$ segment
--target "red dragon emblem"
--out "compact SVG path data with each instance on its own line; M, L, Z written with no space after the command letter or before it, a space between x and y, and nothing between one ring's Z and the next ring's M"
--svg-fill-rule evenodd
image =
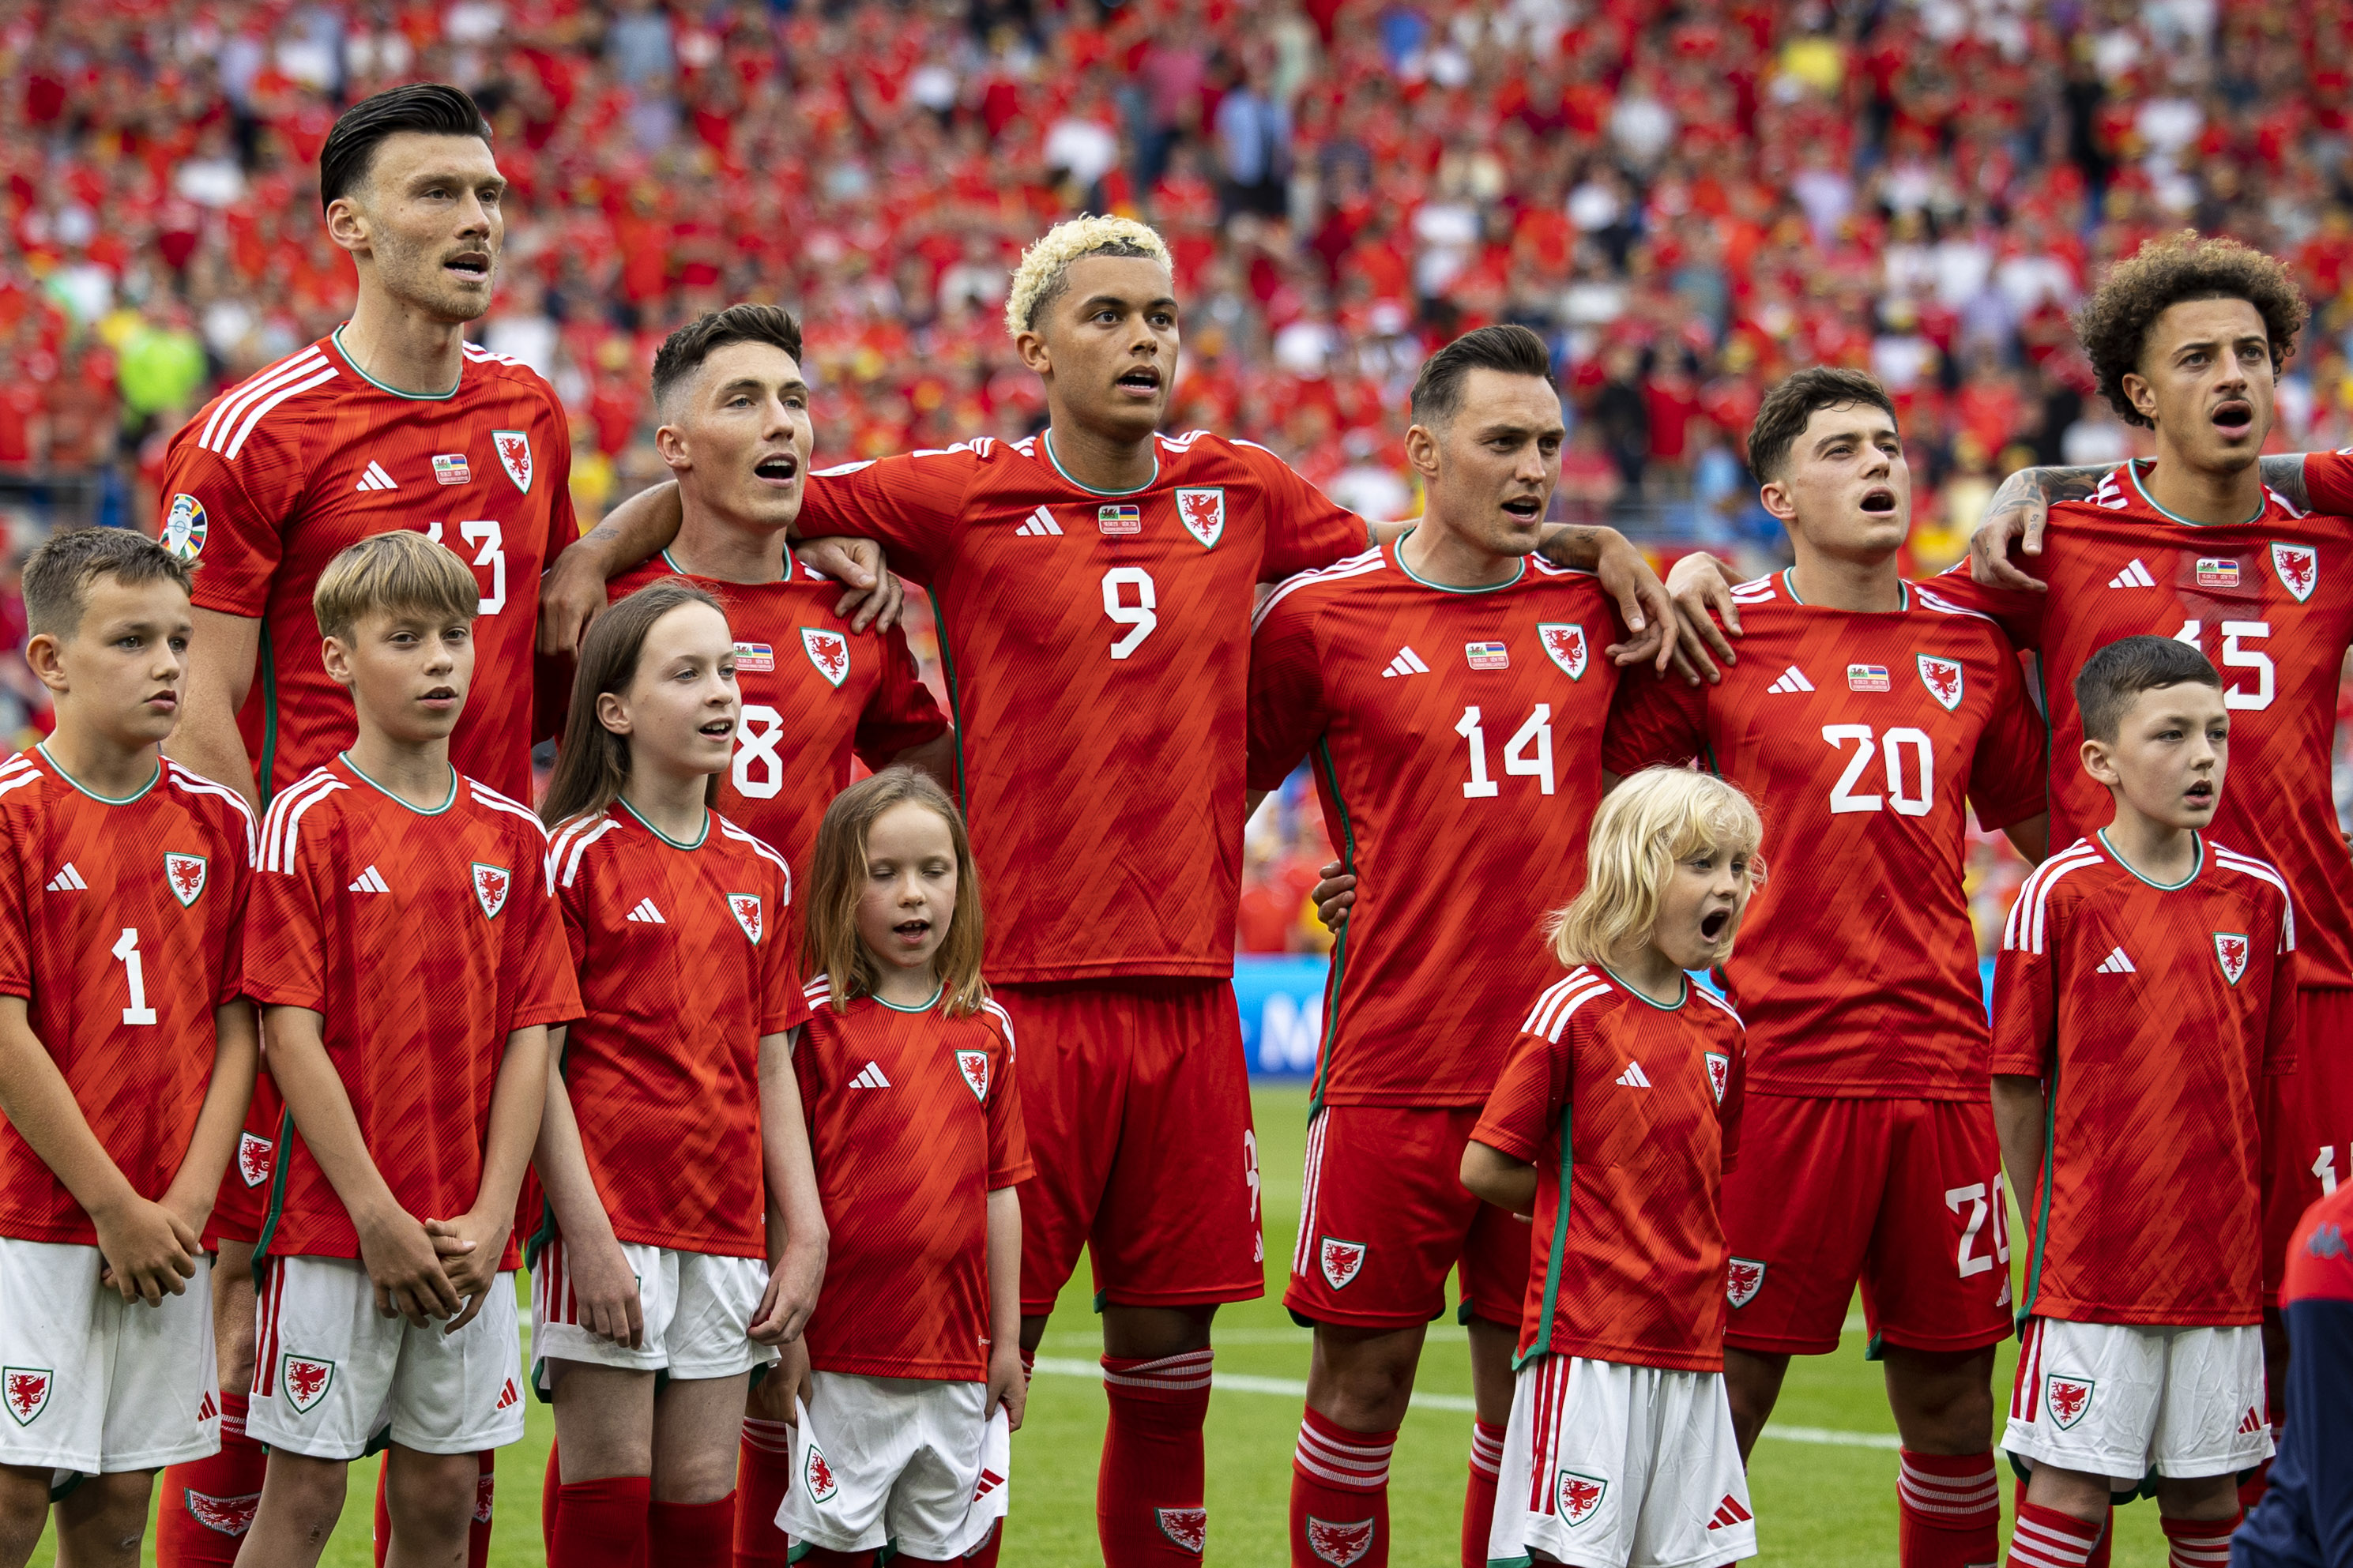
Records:
M2316 584L2317 566L2316 554L2312 549L2274 542L2271 548L2275 572L2283 585L2298 603L2308 600Z
M28 1425L41 1414L48 1402L54 1375L49 1370L9 1367L0 1372L0 1378L5 1378L5 1384L0 1386L8 1413L20 1426Z
M1214 547L1221 536L1226 520L1225 491L1220 488L1180 488L1174 491L1180 521L1190 534L1206 548Z
M1571 1528L1580 1525L1591 1518L1598 1510L1608 1489L1608 1480L1563 1469L1560 1473L1557 1487L1558 1510Z
M492 1521L495 1484L495 1474L482 1474L478 1477L476 1496L472 1517L476 1523L488 1524Z
M241 1132L237 1152L237 1166L240 1178L248 1188L258 1187L269 1179L271 1170L273 1142L250 1131Z
M1370 1519L1345 1524L1335 1523L1308 1516L1305 1526L1306 1542L1316 1557L1339 1568L1351 1568L1369 1552L1373 1545L1376 1520Z
M1156 1521L1165 1536L1182 1549L1197 1555L1204 1552L1206 1542L1206 1508L1160 1508L1155 1510Z
M471 866L473 886L479 901L487 917L495 918L506 902L511 884L511 875L508 868L477 862Z
M201 857L168 851L164 857L168 887L183 908L190 907L202 891L206 877L206 861Z
M1766 1265L1758 1261L1732 1258L1727 1262L1726 1297L1731 1306L1736 1309L1743 1307L1755 1298L1760 1289L1766 1271Z
M2244 973L2247 964L2249 947L2248 937L2240 933L2219 932L2214 934L2213 941L2219 964L2230 984L2235 985Z
M2092 1380L2068 1378L2053 1375L2046 1380L2046 1402L2055 1424L2063 1429L2072 1427L2083 1418L2094 1392L2095 1384Z
M288 1399L298 1413L306 1413L319 1403L331 1384L333 1369L332 1363L297 1356L290 1352L283 1359L282 1376Z
M1319 1262L1322 1273L1333 1289L1341 1289L1353 1281L1362 1270L1368 1248L1363 1244L1325 1237L1319 1239Z
M829 1500L840 1489L838 1479L819 1448L813 1442L809 1447L805 1471L810 1497L813 1501L820 1503Z
M240 1537L248 1531L255 1518L260 1496L259 1492L229 1497L216 1497L184 1488L184 1502L192 1517L207 1529L230 1537Z

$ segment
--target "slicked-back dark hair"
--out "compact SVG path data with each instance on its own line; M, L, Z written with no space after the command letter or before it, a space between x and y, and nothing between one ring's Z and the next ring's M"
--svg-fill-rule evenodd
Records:
M376 150L388 137L406 132L431 135L472 136L489 143L492 139L491 128L470 96L452 85L427 82L406 84L369 97L352 106L337 119L320 153L320 194L322 210L365 182Z
M798 363L803 350L802 328L792 311L777 306L754 303L738 303L705 315L669 334L656 354L651 374L651 391L657 407L718 349L742 341L776 345Z
M2128 424L2147 427L2152 424L2131 402L2121 384L2125 374L2136 373L2150 331L2163 312L2176 303L2235 298L2250 303L2263 319L2275 376L2283 367L2310 310L2286 268L2273 258L2231 239L2200 237L2193 229L2147 241L2132 257L2116 264L2075 315L2076 334L2094 369L2099 389L2120 417Z
M1897 413L1889 394L1875 378L1862 372L1832 366L1810 366L1790 374L1772 388L1763 400L1747 437L1750 471L1761 484L1777 479L1785 467L1791 450L1814 412L1855 405L1878 407L1894 420Z
M1424 362L1411 391L1411 412L1414 422L1435 430L1459 413L1462 401L1462 384L1472 371L1482 369L1551 380L1550 354L1542 338L1524 325L1502 324L1476 329L1452 341Z
M98 576L113 575L129 587L159 581L173 581L185 593L193 586L193 567L133 529L89 528L54 533L30 554L23 570L21 587L29 633L68 639L77 631L88 605L90 585Z
M2212 663L2194 645L2153 634L2122 637L2099 649L2085 664L2074 680L2073 689L2085 738L2112 743L2118 739L2123 716L2139 692L2192 682L2220 690L2222 683Z

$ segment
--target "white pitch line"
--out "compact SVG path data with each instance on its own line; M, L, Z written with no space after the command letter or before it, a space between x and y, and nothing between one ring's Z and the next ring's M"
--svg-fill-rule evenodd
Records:
M1896 1435L1855 1432L1799 1426L1767 1425L1763 1436L1815 1445L1898 1450L1902 1441ZM1263 1394L1303 1401L1307 1387L1303 1381L1219 1372L1213 1374L1213 1387L1220 1391ZM1099 1363L1076 1359L1039 1357L1034 1363L1035 1373L1101 1379L1103 1370ZM1466 1396L1419 1392L1410 1396L1413 1407L1464 1413L1475 1412L1475 1402Z

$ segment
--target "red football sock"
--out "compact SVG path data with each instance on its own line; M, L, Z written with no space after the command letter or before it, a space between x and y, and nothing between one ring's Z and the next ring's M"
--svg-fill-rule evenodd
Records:
M2114 1510L2112 1506L2104 1519L2099 1541L2086 1560L2085 1568L2111 1568L2114 1533ZM2025 1509L2028 1491L2028 1481L2021 1477L2013 1480L2013 1512Z
M388 1451L380 1457L375 1498L372 1544L375 1568L385 1568L392 1533L387 1498L387 1479L389 1455Z
M2231 1559L2230 1540L2244 1515L2242 1511L2227 1520L2180 1520L2164 1517L2159 1522L2168 1545L2168 1568L2227 1568Z
M158 1519L156 1550L158 1568L230 1568L255 1514L266 1468L266 1449L246 1435L247 1394L220 1394L221 1449L212 1457L164 1468L162 1479L163 1499Z
M1899 1561L1903 1568L1974 1568L1999 1561L2000 1483L1990 1451L1961 1457L1903 1451L1900 1455L1898 1489L1900 1510Z
M791 1539L775 1521L789 1485L792 1468L792 1425L746 1416L740 1443L733 1544L734 1568L786 1568Z
M550 1564L554 1563L555 1531L560 1501L561 1478L559 1455L555 1445L552 1441L543 1482L542 1509L542 1526L545 1559Z
M491 1549L495 1487L496 1449L487 1449L479 1452L479 1468L475 1502L469 1535L469 1568L487 1568Z
M1290 1561L1297 1568L1334 1565L1385 1568L1388 1562L1388 1474L1398 1432L1358 1433L1341 1426L1310 1407L1305 1411L1293 1457L1289 1513Z
M708 1503L695 1504L652 1501L649 1505L646 1529L649 1544L659 1542L662 1563L686 1568L729 1568L732 1552L736 1497L732 1490L725 1498Z
M1150 1568L1154 1564L1189 1564L1203 1556L1206 1536L1202 1429L1209 1400L1213 1352L1207 1348L1155 1360L1102 1357L1110 1416L1098 1475L1097 1529L1107 1568Z
M551 1562L571 1568L644 1568L647 1563L650 1481L648 1476L628 1476L563 1484L560 1490L558 1523Z
M1506 1429L1474 1419L1461 1543L1461 1568L1485 1568Z
M2092 1552L2105 1533L2104 1525L2085 1523L2058 1510L2044 1508L2021 1499L2014 1526L2009 1562L2012 1568L2086 1568Z

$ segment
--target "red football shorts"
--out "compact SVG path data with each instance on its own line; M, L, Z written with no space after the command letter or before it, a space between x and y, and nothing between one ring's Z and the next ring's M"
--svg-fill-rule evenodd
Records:
M1989 1102L1751 1095L1744 1101L1737 1164L1723 1184L1724 1224L1728 1252L1726 1345L1754 1352L1818 1354L1835 1351L1858 1279L1873 1351L1883 1342L1932 1352L1977 1350L2010 1337L2013 1308L1999 1154Z
M1251 1299L1265 1294L1258 1163L1237 1005L1229 981L1132 977L1110 982L998 985L992 992L1014 1022L1024 1121L1039 1174L1022 1186L1022 1314L1033 1317L1050 1312L1083 1246L1091 1253L1096 1306L1194 1306Z
M1463 1305L1471 1316L1516 1329L1521 1320L1531 1257L1530 1225L1468 1194L1459 1181L1462 1152L1481 1115L1480 1109L1324 1106L1311 1121L1306 1149L1302 1215L1284 1304L1299 1321L1380 1330L1423 1325L1443 1312L1447 1274L1460 1268Z
M2282 1281L2287 1244L2306 1207L2353 1176L2353 989L2315 987L2298 991L2297 1071L2265 1079L2263 1121L2269 1167L2263 1200L2264 1275L2267 1302L2274 1302Z

